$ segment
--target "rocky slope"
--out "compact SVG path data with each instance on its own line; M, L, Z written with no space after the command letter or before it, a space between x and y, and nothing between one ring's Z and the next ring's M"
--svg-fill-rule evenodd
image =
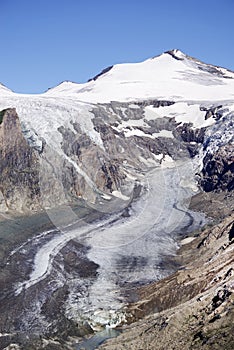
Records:
M213 191L220 191L225 190L232 191L234 188L234 143L230 142L223 146L221 146L214 154L208 153L203 160L203 167L200 181L202 186L206 192Z
M183 264L178 272L159 282L138 290L140 301L129 306L129 314L130 320L140 320L127 327L123 334L101 346L100 349L161 349L229 349L233 349L234 343L233 334L234 328L234 272L233 249L234 230L233 215L231 213L228 217L212 228L208 228L197 237L193 237L192 242L181 246L178 257L179 261Z

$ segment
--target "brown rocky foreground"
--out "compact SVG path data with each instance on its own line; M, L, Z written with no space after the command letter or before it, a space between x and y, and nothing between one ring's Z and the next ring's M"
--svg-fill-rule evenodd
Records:
M210 197L210 204L207 208L208 213L216 217L216 223L207 227L202 232L184 240L178 253L178 260L182 265L179 271L165 279L138 290L139 301L129 305L129 322L133 322L125 328L124 332L115 339L110 339L98 348L105 350L120 350L124 349L141 350L151 349L158 350L220 349L230 350L234 349L234 237L234 214L232 210L232 199L222 198L222 203L226 204L225 215L229 208L229 214L221 220L217 221L217 207L217 198ZM192 205L196 206L196 199Z

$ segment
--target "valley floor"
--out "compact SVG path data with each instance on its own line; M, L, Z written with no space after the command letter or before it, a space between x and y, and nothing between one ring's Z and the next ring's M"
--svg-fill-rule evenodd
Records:
M173 257L173 267L170 275L162 280L140 287L133 284L129 290L124 289L129 303L127 310L128 326L122 326L122 334L101 344L99 337L92 348L111 350L129 349L134 350L148 349L157 350L221 349L229 350L233 349L234 299L233 218L232 210L234 201L232 193L209 194L199 193L191 199L190 210L200 210L213 220L203 231L199 230L199 224L182 242L177 256ZM1 255L2 262L1 279L1 326L0 349L48 350L79 349L80 338L92 330L86 326L77 328L76 323L68 320L64 304L69 302L72 310L76 300L68 299L70 283L84 280L88 281L89 298L99 292L91 287L101 283L100 277L96 280L98 265L88 258L90 254L84 244L86 239L91 243L93 235L89 234L82 242L67 242L52 265L54 272L34 285L27 285L25 290L19 290L19 295L15 295L16 280L24 281L28 279L37 247L33 240L31 255L22 247L12 255L13 259L9 265L6 258L12 250L14 235L19 232L18 243L26 241L25 249L33 237L32 220L41 226L41 230L49 233L43 239L53 238L55 233L51 231L51 221L40 213L32 218L26 219L20 218L7 227L8 240L2 236ZM91 220L100 219L100 213L79 208L78 213L83 217L87 214L89 229L92 225ZM191 223L189 214L181 216L181 230ZM169 202L175 213L174 221L178 219L177 213L183 213L172 205L178 201ZM51 320L47 333L38 335L43 328L47 329L47 320ZM171 257L164 257L164 263L167 268ZM107 228L112 231L112 223L98 234L103 234ZM82 293L82 285L76 285L76 290ZM148 210L152 204L150 200L155 194L148 198ZM101 247L94 244L93 253ZM9 346L15 342L19 344L13 348ZM121 217L118 226L123 221L128 219ZM83 299L88 301L86 291ZM104 334L101 339L105 340L108 336ZM167 198L172 198L169 190ZM145 264L133 267L142 268ZM200 216L193 216L199 221ZM108 296L103 291L103 298ZM82 300L81 293L78 306ZM73 255L79 250L79 255ZM16 328L16 333L10 333ZM177 265L177 272L173 272ZM1 227L7 224L2 222ZM22 263L17 265L17 261Z

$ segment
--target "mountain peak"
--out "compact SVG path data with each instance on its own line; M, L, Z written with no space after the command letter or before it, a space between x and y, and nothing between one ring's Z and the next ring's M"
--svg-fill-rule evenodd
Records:
M187 55L183 53L183 52L178 49L171 49L173 50L166 51L165 54L169 54L170 55L174 58L178 60L184 60L187 56Z
M173 49L158 56L136 63L124 63L108 67L86 83L82 84L76 84L67 82L52 89L46 93L55 96L62 94L73 96L83 102L100 103L104 103L112 101L130 101L142 99L151 99L182 100L186 99L191 100L208 100L210 101L227 98L233 99L234 79L234 74L225 69L204 63L184 53L178 49Z
M156 59L164 55L169 55L173 57L174 59L179 60L183 60L189 57L189 56L182 52L181 50L177 49L174 49L166 51L159 55L153 56L152 59Z

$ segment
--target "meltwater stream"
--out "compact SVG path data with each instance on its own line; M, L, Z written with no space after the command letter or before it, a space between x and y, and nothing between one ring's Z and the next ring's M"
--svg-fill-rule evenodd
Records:
M95 335L90 338L84 340L80 343L75 346L75 350L94 350L108 339L117 337L121 332L120 330L106 328L106 329L103 330L96 333Z

